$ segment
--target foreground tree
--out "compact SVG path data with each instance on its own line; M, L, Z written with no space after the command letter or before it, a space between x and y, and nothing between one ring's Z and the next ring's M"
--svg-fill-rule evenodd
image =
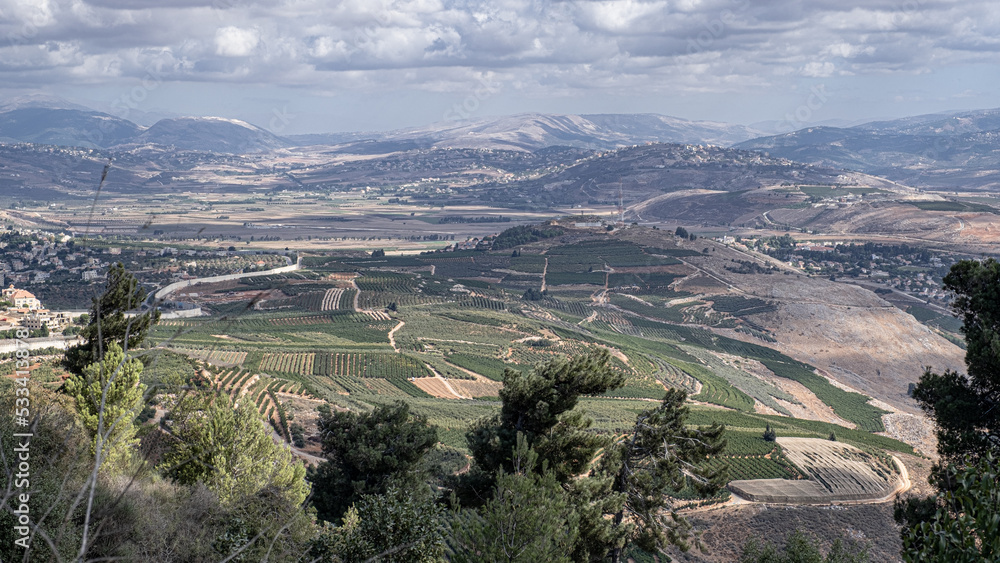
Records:
M309 561L320 561L324 563L374 561L381 563L430 563L443 561L444 549L444 531L442 525L442 510L429 495L404 490L391 484L382 495L364 495L347 511L340 526L327 528L312 544Z
M568 555L573 561L619 561L630 542L654 551L673 543L686 549L691 527L676 514L663 515L672 507L666 493L684 488L689 482L705 495L717 490L725 480L725 469L713 473L699 466L708 456L719 452L724 446L722 426L692 429L686 427L685 392L669 390L659 406L639 414L633 428L620 439L587 431L592 421L575 408L581 396L604 393L623 384L623 375L608 368L609 352L601 349L569 360L559 359L538 366L528 375L508 371L500 395L503 404L499 413L477 421L466 436L477 466L469 480L480 487L472 492L464 491L465 503L474 505L476 494L488 499L504 493L496 484L507 475L517 472L519 441L538 454L539 463L532 466L535 474L551 475L567 496L569 509L560 518L577 521L577 536Z
M974 563L1000 560L1000 480L1000 471L997 458L991 453L984 456L976 463L960 468L952 464L943 470L935 479L946 482L938 485L946 491L937 497L933 512L925 520L903 530L903 559L908 562L943 561L958 563Z
M127 317L128 312L138 310L146 299L147 293L139 284L135 277L119 262L109 268L105 290L101 296L93 299L86 326L80 331L80 335L86 342L67 350L64 361L70 372L80 374L85 366L102 358L111 342L115 342L126 352L136 349L145 339L151 327L158 322L160 315L159 310L153 310Z
M200 483L189 487L164 480L147 471L137 471L126 478L103 471L95 477L91 438L76 411L75 402L67 395L47 390L44 386L29 383L32 415L30 450L30 490L17 488L18 459L0 455L0 562L98 561L216 563L224 560L250 562L298 562L315 532L311 519L300 507L289 505L268 490L223 506L216 495ZM25 442L13 434L26 432L11 416L0 417L0 448L7 453ZM0 377L0 409L13 413L20 385ZM19 493L30 492L30 534L24 537L18 530ZM26 537L31 539L27 548L13 542Z
M896 520L903 524L904 558L911 561L937 560L958 561L995 560L1000 554L1000 521L997 517L1000 494L997 479L996 459L1000 451L1000 263L991 258L983 261L964 260L955 264L944 280L944 287L956 293L953 307L963 320L962 330L967 344L966 358L967 375L948 370L941 374L926 370L913 392L913 396L936 423L940 461L932 471L932 481L939 492L937 496L924 499L910 499L896 504Z
M92 439L92 453L99 464L120 468L131 455L137 442L134 420L143 408L145 387L139 381L143 366L139 359L128 359L117 342L111 342L101 360L95 361L84 368L81 375L74 375L67 380L65 386L66 393L74 400L77 411Z
M314 494L313 501L319 517L329 522L337 522L355 502L363 496L384 494L393 483L401 487L415 486L421 481L416 469L422 458L438 441L436 428L430 426L424 416L410 414L407 403L398 402L393 405L376 407L371 413L334 412L321 415L318 426L323 439L323 451L327 461L321 464L312 478Z
M174 440L159 467L163 474L184 485L203 483L216 494L225 506L267 491L272 495L282 497L289 506L299 506L304 502L309 490L303 464L294 460L290 451L274 442L253 404L246 400L234 408L227 395L189 395L175 408L171 430Z
M498 392L503 405L497 414L475 421L466 437L478 469L490 475L498 471L513 472L512 452L516 450L518 435L522 435L531 449L539 454L540 464L545 464L563 482L587 469L597 451L609 443L609 438L587 431L593 422L575 409L581 396L598 395L619 387L624 383L624 374L609 369L609 352L603 348L569 360L557 359L538 366L528 374L509 369L505 371L503 388Z
M455 552L450 560L454 563L534 563L539 562L568 563L578 536L579 519L569 497L553 473L544 468L537 472L538 455L529 447L522 434L513 453L514 473L499 472L491 499L479 509L459 510L454 517L451 543Z
M702 496L714 495L727 482L728 468L724 465L714 470L703 465L705 459L722 451L725 446L723 425L714 424L710 427L688 428L686 424L688 409L684 404L687 396L684 390L670 389L659 406L639 414L632 431L606 451L593 475L610 481L609 490L620 500L609 517L594 521L594 528L606 527L598 537L617 537L611 548L611 561L621 561L625 545L632 543L649 552L662 550L669 545L676 545L685 551L690 547L691 527L685 519L673 511L669 493L690 485Z
M967 347L966 356L967 376L950 370L940 375L927 370L914 389L913 396L935 421L937 428L939 451L944 463L964 463L967 455L972 463L1000 444L1000 263L991 258L984 261L963 260L953 265L950 272L944 279L944 288L956 293L953 307L963 320L962 332L965 336Z

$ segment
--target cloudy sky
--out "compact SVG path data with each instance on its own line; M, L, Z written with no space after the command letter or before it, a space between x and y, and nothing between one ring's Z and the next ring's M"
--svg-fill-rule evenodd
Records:
M549 1L523 0L0 0L0 100L30 93L58 96L141 122L163 115L215 115L244 119L279 133L390 129L447 120L526 112L575 113L659 113L685 118L743 123L783 121L803 124L1000 106L1000 5L994 0L939 1L931 0L665 0Z

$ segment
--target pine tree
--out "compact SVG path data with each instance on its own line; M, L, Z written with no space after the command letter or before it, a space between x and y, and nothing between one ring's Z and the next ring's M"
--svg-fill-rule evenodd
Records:
M586 469L598 450L609 443L606 437L587 431L592 422L579 411L574 411L580 397L586 395L599 395L624 384L624 375L609 368L610 355L607 350L601 349L568 360L557 359L537 367L529 374L509 369L505 371L504 384L499 393L502 404L500 412L475 422L466 436L469 447L479 469L492 476L499 470L512 471L511 452L515 449L519 432L563 483Z
M604 506L606 511L584 528L589 529L591 538L615 538L609 551L612 562L621 562L626 544L635 543L646 551L654 552L673 544L685 551L689 548L691 525L674 511L667 493L682 489L689 484L702 496L709 496L717 492L728 479L728 467L724 465L714 470L701 465L708 456L719 454L725 446L724 426L715 424L709 427L688 428L686 422L689 409L683 405L688 395L683 390L669 389L658 407L640 413L631 432L606 450L590 480L605 479L611 481L606 493L602 491L592 500L596 506ZM601 541L584 542L588 554L600 553ZM606 507L617 499L618 506L609 512ZM577 549L578 560L584 555L584 550Z
M438 441L436 428L428 425L426 417L410 414L409 406L401 401L392 405L378 406L370 413L336 412L321 415L318 427L323 437L323 452L328 461L321 464L311 477L314 491L313 501L320 519L335 523L345 514L348 508L366 494L383 495L394 484L408 487L420 481L417 466L424 456Z
M528 447L523 434L518 436L517 445L512 455L514 473L499 472L491 499L482 508L460 510L454 517L451 543L455 552L450 560L454 563L477 563L481 561L521 561L567 563L571 561L570 555L578 536L579 517L576 513L569 496L551 471L538 467L538 454Z
M944 279L944 288L957 294L952 307L963 320L962 330L967 346L966 355L967 375L948 370L940 375L927 370L914 389L913 396L922 407L934 420L937 426L938 450L944 462L965 463L965 456L971 455L973 462L990 451L1000 451L1000 263L991 258L983 261L964 260L953 265L950 272Z
M101 358L112 342L118 343L119 349L129 352L136 349L145 339L151 327L158 322L160 315L158 309L127 317L126 312L139 310L148 295L132 274L119 262L109 268L105 291L100 297L94 298L86 326L80 331L80 335L86 342L67 350L64 362L70 372L80 374L85 366Z
M192 395L183 399L175 411L172 433L176 439L158 467L162 473L182 484L204 483L208 488L216 492L223 504L231 504L268 489L276 492L291 505L296 506L303 503L308 493L304 466L293 459L290 452L273 441L252 402L244 401L234 408L227 395L207 396Z
M145 386L138 381L143 367L138 359L128 359L117 342L110 342L102 359L84 367L81 375L75 375L66 381L66 391L74 400L78 411L93 440L92 452L101 464L106 463L112 467L117 467L128 458L132 449L138 442L135 438L136 431L134 420L142 409Z

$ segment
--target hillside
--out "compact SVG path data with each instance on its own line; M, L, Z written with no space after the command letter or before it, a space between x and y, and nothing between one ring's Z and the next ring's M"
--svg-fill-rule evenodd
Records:
M867 123L848 128L814 127L780 135L758 138L736 144L736 148L765 151L769 154L812 164L850 169L884 177L911 186L936 189L993 190L1000 184L1000 163L996 155L1000 140L1000 110L975 111L910 117L896 120Z
M507 116L437 122L426 126L386 132L319 135L293 135L288 138L294 142L309 144L346 144L338 150L349 152L384 150L400 150L404 147L415 148L464 148L531 151L551 146L565 146L593 149L608 149L651 142L729 145L758 136L759 132L743 126L717 122L693 121L656 114L612 114L566 115L530 113Z

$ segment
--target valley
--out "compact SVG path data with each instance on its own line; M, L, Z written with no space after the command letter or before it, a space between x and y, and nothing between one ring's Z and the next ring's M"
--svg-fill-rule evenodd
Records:
M617 147L588 143L540 148L495 129L490 141L463 148L396 135L373 139L298 138L315 144L296 146L285 141L236 154L145 144L80 149L26 143L0 144L1 220L12 236L4 278L68 309L84 309L101 287L100 269L120 260L154 296L147 302L165 312L141 351L146 385L168 389L177 382L251 406L296 458L313 465L323 461L322 409L363 413L402 402L437 429L434 477L439 484L471 468L470 425L499 410L505 378L554 360L605 350L622 386L580 400L579 410L594 421L589 431L612 437L628 431L638 415L674 388L688 392L689 425L726 424L726 447L700 464L707 469L728 466L727 488L701 499L690 482L668 494L677 507L705 529L710 561L733 555L733 523L776 525L764 511L800 511L814 522L825 518L813 502L858 515L857 534L880 541L880 554L899 550L887 503L896 492L926 491L927 468L938 451L934 428L910 394L925 368L964 370L963 337L940 281L954 262L996 253L1000 201L988 193L923 189L866 173L719 146L650 142ZM165 427L182 394L163 391L148 428ZM44 385L56 389L68 375L48 359ZM223 134L210 122L204 137Z

